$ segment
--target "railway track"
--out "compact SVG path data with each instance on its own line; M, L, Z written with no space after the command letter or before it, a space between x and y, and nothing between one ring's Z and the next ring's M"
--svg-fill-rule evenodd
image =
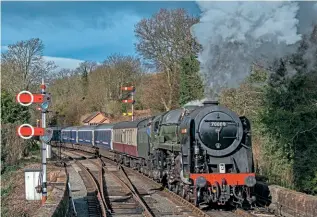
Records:
M107 215L108 209L104 202L102 193L101 193L100 189L102 189L102 184L100 187L99 184L100 182L97 181L95 175L87 168L81 163L77 161L76 160L76 164L80 167L81 171L79 173L83 180L87 190L87 198L86 196L88 207L88 213L90 217L105 216ZM102 174L98 174L98 177L102 177Z
M99 171L94 171L90 169L88 165L91 162L87 162L85 163L78 161L83 158L82 157L81 155L75 154L70 152L66 154L70 159L74 159L75 161L74 163L81 169L78 172L82 179L86 188L87 192L86 199L88 207L88 216L91 217L108 216L109 214L109 209L106 203L105 203L103 187L103 174L102 167L97 167Z
M106 176L103 176L104 180L100 181L103 186L103 191L101 191L103 203L107 205L107 209L109 210L108 215L111 211L111 215L122 216L138 215L141 216L193 216L216 217L236 217L240 216L249 217L272 217L273 215L264 210L248 211L237 209L233 211L205 210L200 209L188 201L177 194L166 189L160 184L148 177L131 168L119 165L112 159L111 155L94 160L89 158L90 162L101 168L102 173L105 172ZM158 212L158 210L153 207L153 195L156 194L163 198L167 198L171 202L176 205L173 212ZM87 153L79 150L69 152L78 159L87 158ZM152 195L147 192L156 189ZM88 154L88 158L93 157L92 155ZM137 184L141 185L141 187L135 185Z
M104 197L107 203L112 215L119 216L137 215L142 216L198 216L191 212L191 210L185 207L181 207L176 205L169 210L162 211L163 207L169 205L170 201L165 199L165 196L159 195L155 192L149 193L149 188L147 189L142 185L146 184L138 180L140 184L136 185L132 183L136 181L133 173L124 171L127 168L124 168L114 162L109 163L104 161L100 159L90 159L91 163L95 164L97 166L103 165L105 172L106 176L104 176L105 181L106 185L105 184L104 191L106 196ZM66 155L75 155L78 159L80 158L87 157L87 155L79 153L75 151L72 151ZM161 200L157 200L157 196L161 196ZM152 197L156 196L156 198Z

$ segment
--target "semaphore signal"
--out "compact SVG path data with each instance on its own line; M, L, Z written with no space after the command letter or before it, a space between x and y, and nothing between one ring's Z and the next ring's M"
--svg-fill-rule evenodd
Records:
M125 116L131 116L132 118L132 122L134 119L134 105L135 101L134 98L135 88L134 86L130 86L128 87L122 87L121 90L125 91L129 91L128 97L132 96L131 97L131 99L125 99L121 101L124 103L130 103L132 108L132 112L124 113L122 114Z
M53 130L49 128L46 128L46 114L48 111L49 106L51 101L51 97L50 93L45 93L46 86L42 78L41 90L41 94L34 94L28 91L22 91L16 95L16 100L20 105L25 106L29 106L34 103L38 103L41 105L36 109L41 111L42 114L41 127L39 127L39 119L37 122L37 127L34 127L29 124L24 124L20 125L17 129L17 133L21 138L25 139L29 139L35 136L40 136L40 140L42 141L42 178L43 176L42 185L42 204L45 204L47 197L47 192L46 169L46 158L50 158L50 145L46 144L49 143L52 138L53 134ZM49 150L47 153L47 149Z

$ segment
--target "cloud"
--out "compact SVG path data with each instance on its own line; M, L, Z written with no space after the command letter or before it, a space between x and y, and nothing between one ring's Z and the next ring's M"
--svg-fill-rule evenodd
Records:
M43 56L43 59L46 61L52 61L56 64L58 68L57 70L60 69L64 68L65 69L74 69L78 67L80 63L85 62L82 60L67 58L54 57L48 56Z
M43 59L46 61L53 61L58 68L56 70L64 68L65 69L74 69L78 67L80 63L84 62L84 60L75 59L69 58L56 57L48 56L43 56ZM4 52L8 50L8 46L1 46L1 51Z
M8 46L1 46L1 51L7 51L8 50Z

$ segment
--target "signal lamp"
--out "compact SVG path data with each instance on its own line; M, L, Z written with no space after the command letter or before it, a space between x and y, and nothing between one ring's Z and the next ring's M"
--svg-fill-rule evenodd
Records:
M48 109L49 103L47 102L45 102L41 104L41 110L46 111Z
M51 99L50 94L45 94L43 99L43 103L41 104L41 108L42 112L46 112L48 109L50 102Z

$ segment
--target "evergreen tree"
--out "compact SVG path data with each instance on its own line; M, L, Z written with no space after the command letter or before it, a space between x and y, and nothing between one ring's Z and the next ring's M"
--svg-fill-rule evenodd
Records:
M1 90L1 114L2 124L13 123L28 123L29 119L30 119L30 115L29 111L27 107L22 106L16 102L15 101L13 96L6 91L5 90Z
M182 106L187 103L193 100L201 99L203 97L204 89L203 83L199 74L199 63L195 56L193 55L188 56L190 57L186 57L181 60L180 84L180 91L179 104Z
M287 186L303 192L317 194L317 127L317 89L316 87L317 75L316 71L305 70L305 67L299 67L295 75L290 76L285 66L285 61L281 61L275 72L271 75L269 84L266 90L264 103L265 111L262 115L262 123L264 124L266 131L271 137L276 139L278 146L267 144L266 149L272 151L271 155L279 153L280 157L275 164L278 165L284 165L280 162L286 162L292 170L292 179L287 182L293 182L292 186ZM301 59L295 59L294 55L291 63L296 63L303 64ZM298 54L296 58L301 58Z

